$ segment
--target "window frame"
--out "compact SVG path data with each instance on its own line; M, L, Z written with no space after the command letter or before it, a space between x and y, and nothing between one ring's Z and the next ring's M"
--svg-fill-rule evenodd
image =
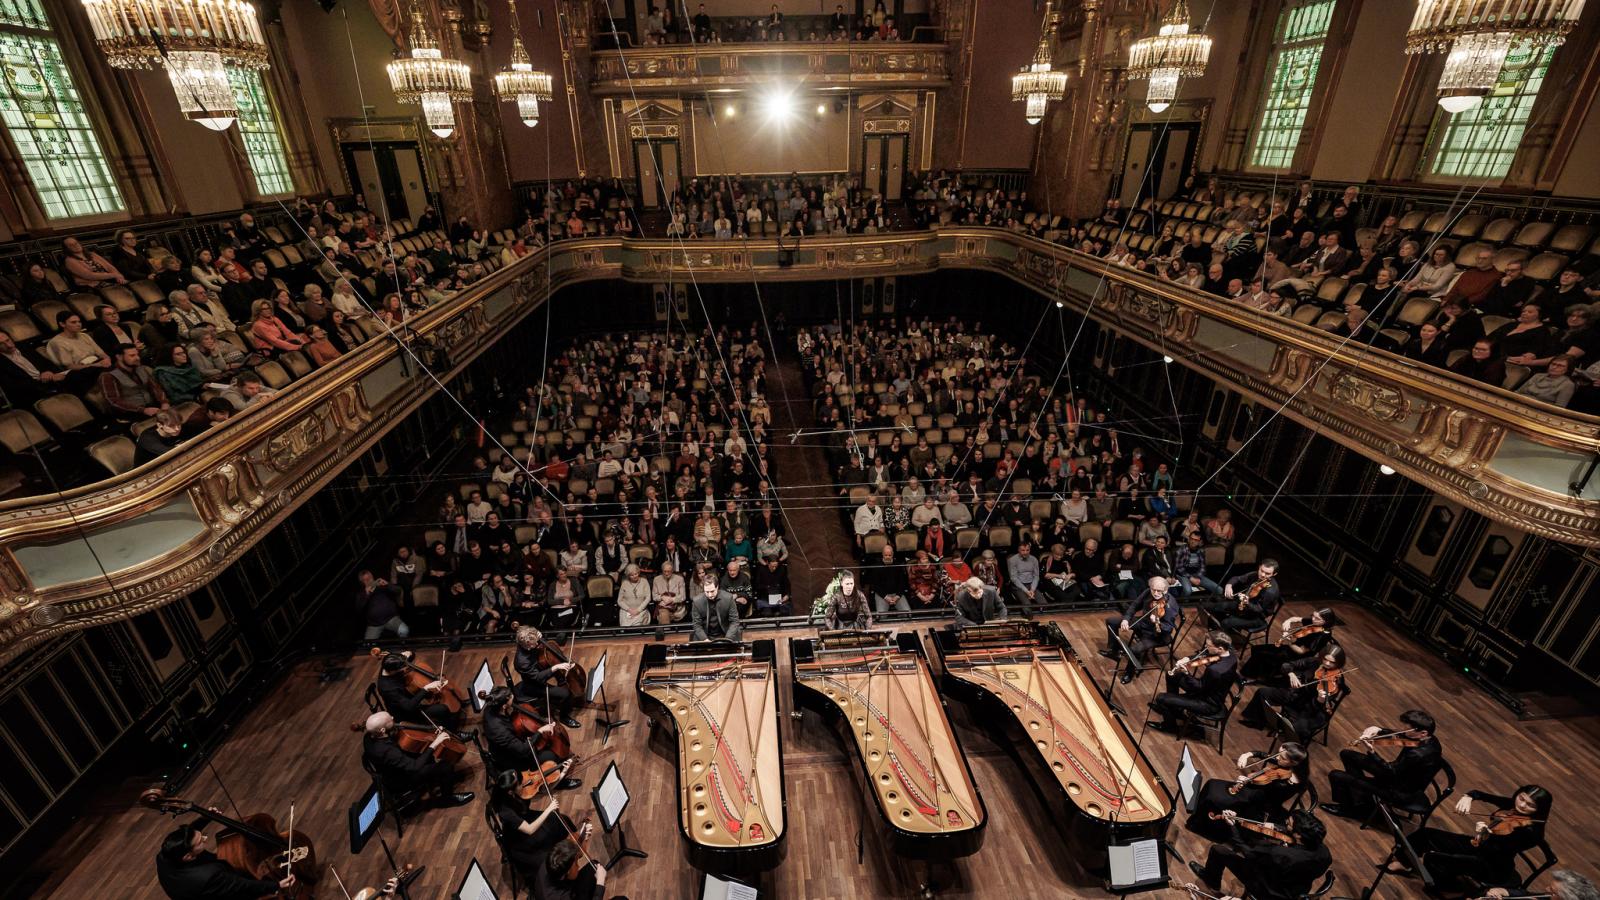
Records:
M282 126L282 117L269 81L262 70L229 69L229 75L235 101L241 113L234 124L238 134L229 136L229 141L236 141L245 171L254 189L252 196L256 199L283 199L297 196L293 169L289 161L289 145ZM250 134L271 134L276 142L278 159L281 164L281 174L287 185L287 190L276 192L263 190L262 179L256 168L256 159L250 149L243 112L247 101L255 105L257 100L265 113L265 119L270 126L270 132L261 129L253 130ZM236 79L249 79L251 85L241 85ZM253 86L255 96L244 96Z
M1501 68L1496 87L1478 106L1460 113L1451 113L1435 105L1416 175L1418 181L1446 184L1481 184L1492 187L1501 185L1511 173L1536 107L1558 47L1523 41L1514 44ZM1521 106L1521 122L1513 140L1507 141L1510 132L1500 135L1494 144L1447 150L1444 144L1450 140L1459 116L1469 116L1478 119L1496 100L1506 100L1501 109L1508 112ZM1526 74L1513 86L1503 80L1508 66L1513 64L1513 55L1530 49L1535 56L1524 67ZM1462 168L1473 169L1464 174L1439 172L1440 158L1447 153L1454 153L1462 158ZM1505 159L1505 171L1487 173L1481 172L1481 158L1486 152ZM1491 133L1505 124L1474 121L1468 128L1485 130ZM1531 93L1526 88L1535 80L1536 85Z
M1265 84L1253 118L1245 154L1245 170L1255 172L1294 173L1307 121L1310 117L1333 23L1339 0L1287 0L1279 12L1265 69ZM1296 104L1273 106L1279 94L1274 88L1285 73L1285 65L1291 54L1316 53L1310 64L1309 79ZM1325 8L1325 19L1320 30L1291 38L1288 33L1296 15L1311 15L1312 8ZM1269 134L1288 134L1292 129L1293 143L1274 144L1271 150L1282 158L1279 165L1258 161L1263 148L1263 138ZM1298 121L1292 128L1274 127L1269 130L1267 123L1269 115L1292 115L1298 111Z

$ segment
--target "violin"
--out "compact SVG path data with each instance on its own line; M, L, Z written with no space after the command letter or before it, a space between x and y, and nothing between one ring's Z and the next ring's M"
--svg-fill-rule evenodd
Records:
M1293 782L1298 776L1294 769L1275 764L1271 764L1261 771L1252 776L1241 778L1228 788L1228 794L1236 796L1245 785L1262 786L1282 781L1287 782Z
M1222 655L1205 656L1187 660L1181 660L1175 664L1169 674L1175 675L1184 670L1193 677L1200 677L1206 668L1222 659Z
M138 801L143 805L169 815L194 814L224 827L229 832L217 837L216 857L223 863L249 877L262 880L281 881L286 870L295 876L295 882L289 889L281 889L267 896L276 900L311 900L320 872L310 838L292 828L280 830L273 816L266 813L258 813L235 820L184 799L168 796L163 789L153 787L142 792Z
M1271 823L1263 821L1234 816L1230 816L1217 812L1208 813L1210 819L1229 821L1238 827L1281 842L1287 845L1293 845L1297 843L1297 839L1293 833L1281 830Z
M1481 828L1471 841L1472 846L1476 847L1480 846L1484 835L1505 836L1510 835L1519 829L1541 823L1547 820L1538 819L1510 810L1498 810L1491 814L1486 828Z
M434 681L443 680L440 675L408 659L405 670L407 691L413 693L426 690L428 685ZM445 684L443 688L437 691L437 700L452 714L459 714L466 699L451 685ZM377 646L370 649L370 655L377 657L385 657L390 654Z
M454 764L464 758L468 749L467 743L453 736L449 736L436 747L429 747L440 731L428 726L396 722L389 730L399 749L413 755L430 752L435 760ZM365 732L364 722L358 721L351 724L351 731Z
M1422 738L1406 737L1412 733L1410 729L1376 735L1369 738L1358 738L1350 743L1352 747L1364 743L1374 749L1381 746L1407 749L1421 746L1424 742Z
M1262 578L1253 583L1248 589L1238 595L1239 599L1238 612L1244 612L1250 602L1254 601L1263 591L1272 586L1272 578Z
M1320 665L1315 671L1312 680L1297 685L1294 689L1298 690L1314 686L1318 689L1319 693L1327 697L1332 697L1342 691L1342 678L1348 670L1342 667L1329 667Z
M1325 625L1308 624L1292 630L1285 630L1275 644L1280 647L1293 643L1297 643L1306 638L1318 634L1331 632L1329 628Z

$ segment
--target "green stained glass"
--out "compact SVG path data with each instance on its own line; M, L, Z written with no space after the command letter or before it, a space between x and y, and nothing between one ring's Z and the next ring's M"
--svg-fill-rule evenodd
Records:
M123 201L56 40L50 36L0 28L0 120L10 135L47 218L60 219L108 214L123 210ZM48 28L35 0L0 0L0 24Z
M1525 130L1555 48L1525 42L1513 46L1507 55L1494 88L1480 105L1453 115L1441 109L1435 118L1429 171L1432 175L1449 178L1500 179L1508 173Z
M51 26L41 5L37 0L0 0L0 25L8 25L47 31Z
M1269 68L1272 75L1266 93L1252 148L1250 163L1253 168L1289 169L1292 165L1311 100L1336 0L1320 0L1316 2L1292 3L1280 14L1276 40Z
M262 196L293 194L294 186L287 164L285 149L263 77L259 71L229 68L228 73L236 104L239 110L238 124L248 160L257 184L257 193Z

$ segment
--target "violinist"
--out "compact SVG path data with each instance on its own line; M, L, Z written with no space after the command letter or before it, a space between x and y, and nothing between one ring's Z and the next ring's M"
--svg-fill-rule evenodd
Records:
M1126 641L1140 667L1145 665L1152 649L1158 646L1170 646L1181 627L1183 618L1176 594L1169 591L1169 580L1160 576L1148 579L1148 587L1120 613L1113 613L1104 619L1108 630L1107 645L1100 655L1113 659L1118 659L1117 639L1119 635ZM1131 668L1120 678L1123 684L1129 683L1141 670Z
M551 851L544 866L537 871L533 887L533 896L550 900L604 900L607 872L604 866L591 860L586 863L581 859L581 852L577 844L571 841L557 843Z
M407 752L399 746L393 734L397 723L391 714L381 711L370 715L365 721L363 740L363 759L372 766L388 791L397 794L415 791L422 795L432 795L436 806L459 806L470 802L475 795L471 792L454 792L454 786L463 776L452 763L436 759L432 751L451 737L441 728L425 751L415 754Z
M1282 745L1275 754L1251 752L1242 755L1236 760L1240 775L1233 779L1209 779L1202 787L1186 826L1191 831L1213 842L1230 840L1232 831L1226 823L1211 816L1228 810L1247 818L1282 821L1285 806L1309 784L1308 754L1301 745L1290 742Z
M1286 665L1310 658L1315 659L1333 639L1333 627L1338 622L1332 609L1315 610L1309 617L1292 616L1283 622L1280 635L1274 644L1255 646L1241 667L1241 676L1260 684L1285 684Z
M1281 595L1276 576L1279 566L1277 561L1269 558L1261 561L1254 572L1235 576L1223 584L1223 598L1199 604L1222 629L1232 632L1244 632L1261 627L1275 616L1281 604Z
M520 677L516 692L519 699L542 703L547 695L551 707L566 728L580 728L580 724L571 714L579 699L565 685L565 674L575 666L568 660L546 665L555 654L550 651L541 632L530 626L519 626L515 633L517 649L513 666Z
M531 801L522 799L518 792L523 782L521 771L509 769L500 773L491 796L491 810L500 823L502 835L501 842L508 862L531 883L537 879L537 872L544 864L551 849L568 836L569 831L583 837L593 826L587 823L579 829L560 811L560 802L550 796L536 797ZM543 810L534 815L533 806L544 803Z
M1426 869L1435 876L1441 887L1466 889L1471 884L1514 886L1522 882L1516 866L1518 854L1537 846L1543 838L1553 799L1549 791L1537 785L1523 785L1509 798L1475 790L1463 794L1454 806L1455 813L1472 816L1474 803L1490 808L1479 810L1473 833L1466 834L1429 826L1420 828L1408 838ZM1390 873L1402 874L1408 871L1397 855L1389 865Z
M1275 720L1273 709L1291 723L1298 741L1306 742L1328 722L1336 703L1346 689L1345 681L1346 655L1342 647L1331 643L1326 645L1320 656L1313 656L1282 666L1290 683L1286 687L1264 686L1258 688L1241 715L1240 724L1252 728L1271 731Z
M1248 896L1254 900L1298 900L1309 892L1314 884L1331 866L1331 855L1325 845L1326 827L1310 812L1298 811L1290 816L1286 826L1280 829L1270 825L1254 826L1264 831L1269 829L1283 836L1284 840L1247 841L1242 824L1233 813L1223 813L1235 833L1233 842L1215 844L1209 851L1204 865L1191 860L1188 866L1211 891L1218 891L1224 873L1230 870L1243 885Z
M1213 631L1206 635L1202 651L1195 656L1180 659L1167 674L1166 683L1167 690L1150 701L1150 708L1162 716L1161 721L1150 723L1155 729L1175 734L1179 731L1179 716L1185 712L1214 717L1223 710L1229 691L1237 679L1237 659L1232 652L1232 640L1225 632Z
M1339 753L1343 769L1329 772L1331 802L1319 804L1329 814L1357 818L1366 818L1379 798L1391 803L1420 798L1442 765L1442 748L1435 734L1436 723L1432 716L1419 708L1403 712L1400 718L1403 728L1388 730L1375 726L1366 729L1356 743L1366 750L1344 749ZM1401 751L1392 761L1384 760L1375 750L1379 747L1401 747Z
M1480 900L1500 900L1500 898L1554 898L1554 900L1600 900L1600 889L1586 877L1569 869L1558 868L1550 871L1550 888L1543 890L1514 887L1495 887L1488 890Z
M249 877L220 860L210 848L210 839L204 829L204 818L179 826L165 837L156 859L158 881L168 897L174 900L258 900L292 888L296 880L292 873L277 881Z
M495 767L501 770L539 770L544 762L562 763L566 761L548 747L540 748L538 739L517 735L514 723L515 714L528 715L541 723L540 732L545 735L554 734L557 723L538 713L527 703L518 704L511 689L500 685L490 691L484 701L483 718L483 734ZM566 777L553 787L557 789L570 789L582 786L579 779Z
M426 685L422 690L412 691L408 685L407 671L411 656L409 651L387 654L382 660L380 676L376 679L376 686L384 707L398 722L436 725L454 731L460 727L460 710L454 712L438 701L439 693L448 685L444 679L436 679Z

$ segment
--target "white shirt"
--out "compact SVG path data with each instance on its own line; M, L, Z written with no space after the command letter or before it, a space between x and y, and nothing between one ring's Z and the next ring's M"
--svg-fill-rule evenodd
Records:
M871 503L866 503L857 509L854 516L854 531L859 536L864 536L873 531L881 531L883 527L883 511L881 507Z

